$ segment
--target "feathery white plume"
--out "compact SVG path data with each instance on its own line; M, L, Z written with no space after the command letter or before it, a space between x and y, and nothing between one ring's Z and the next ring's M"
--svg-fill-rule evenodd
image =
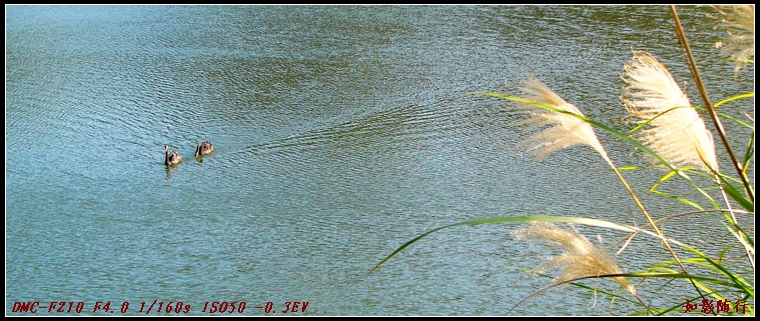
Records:
M526 147L526 151L532 152L539 162L546 156L557 150L579 144L586 144L595 149L607 162L611 164L609 157L599 141L592 127L588 122L570 115L526 103L517 103L518 107L529 112L531 117L516 124L519 125L528 125L528 130L540 130L519 145ZM528 95L523 98L551 106L560 110L583 116L582 112L575 106L567 102L536 78L530 77L521 89ZM549 128L544 128L547 124Z
M712 6L718 11L719 15L708 15L717 20L715 29L724 29L728 34L728 36L715 44L717 48L721 48L723 54L728 55L736 61L735 72L737 72L744 66L746 62L754 59L754 49L755 45L754 36L754 5L736 5L732 6Z
M552 268L561 267L559 281L567 281L579 278L623 273L616 262L615 258L602 249L597 248L582 234L573 228L572 230L563 229L550 222L529 222L530 226L512 231L513 237L517 240L528 240L539 241L562 250L562 254L548 257L545 265L536 269L535 273L542 273ZM611 278L635 296L637 291L634 286L628 283L625 277L619 276Z
M625 83L621 99L629 113L638 124L649 122L644 128L639 130L636 135L639 140L657 153L666 160L676 166L694 165L700 168L718 170L718 163L712 136L706 128L705 123L665 67L651 55L643 51L634 51L634 57L625 67L624 72L621 76Z

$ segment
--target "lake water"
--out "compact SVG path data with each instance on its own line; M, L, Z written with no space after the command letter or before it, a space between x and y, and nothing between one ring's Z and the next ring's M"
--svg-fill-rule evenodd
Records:
M202 315L205 302L246 302L243 315L266 315L268 301L279 316L287 302L309 302L295 315L504 315L567 315L627 314L630 306L579 288L566 287L527 297L551 281L518 270L533 267L542 252L510 238L508 225L450 228L421 239L370 274L372 268L400 245L432 228L476 218L541 214L593 217L628 224L645 222L612 171L591 148L579 146L558 152L539 162L517 152L514 145L525 136L507 125L517 119L499 100L467 94L474 91L505 91L531 72L590 116L622 127L624 111L617 97L622 83L618 77L633 48L651 51L684 83L689 79L667 6L6 6L6 315L13 315L13 302L85 302L82 314L103 315L92 311L96 302L109 302L116 315L127 301L127 315L138 315L142 302L181 302L191 315ZM717 98L753 90L754 83L734 82L732 65L723 61L711 44L720 39L705 17L708 7L683 7L680 12L694 49L703 57L707 86ZM631 247L619 261L629 272L667 258L660 245ZM630 176L633 185L659 213L682 209L645 192L664 173L656 171ZM640 157L625 144L600 134L611 155L621 166L642 164ZM179 152L185 161L175 168L164 167L164 144ZM209 139L216 151L198 160L192 156L196 145ZM588 284L616 289L614 282L592 280ZM647 297L656 301L659 288L652 288ZM37 315L71 315L44 310ZM589 237L606 231L587 229Z

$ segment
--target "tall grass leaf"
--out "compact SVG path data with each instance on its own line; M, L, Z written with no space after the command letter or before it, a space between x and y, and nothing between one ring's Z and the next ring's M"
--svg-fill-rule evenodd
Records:
M754 203L751 201L733 185L721 175L719 175L723 184L723 187L728 195L741 206L747 211L754 212Z
M669 171L668 173L658 180L658 182L653 185L650 189L650 193L655 191L658 187L672 177L677 174L677 171Z
M712 136L705 126L704 122L666 68L654 57L643 51L634 51L633 59L624 68L624 72L621 76L625 84L621 98L630 116L638 123L649 123L644 129L637 131L637 138L671 163L680 167L688 165L693 165L705 170L718 170L718 163Z
M695 274L675 273L644 272L628 273L627 275L631 278L656 278L679 279L684 279L696 281L701 281L717 285L744 290L745 284L734 282L729 282L725 279L720 279L718 278ZM754 292L750 292L753 294L750 296L754 297Z
M728 278L733 283L729 283L722 280L720 282L722 283L714 282L718 284L726 285L742 289L744 293L754 298L754 282L750 282L739 274L728 271L724 265L712 259L706 255L690 246L684 244L681 246L702 258L717 268L718 271Z
M753 98L754 96L754 92L750 93L749 93L737 95L723 100L717 103L715 103L713 107L717 108L722 105L729 102L745 98Z
M754 130L753 128L753 132L750 138L745 154L744 158L742 162L743 167L742 168L745 174L749 167L750 162L755 159L753 158L754 154Z
M720 117L725 119L730 120L738 124L754 131L754 123L751 124L742 120L736 118L730 115L723 113L717 113ZM754 134L750 136L750 137L754 137Z
M699 210L704 210L704 208L700 205L686 198L680 196L674 195L657 190L653 190L652 193L662 196L666 198L670 198L691 206Z

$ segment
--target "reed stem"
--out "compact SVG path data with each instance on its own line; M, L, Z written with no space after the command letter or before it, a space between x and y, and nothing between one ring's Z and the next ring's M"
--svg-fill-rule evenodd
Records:
M675 22L677 36L686 53L688 60L688 64L697 88L705 106L726 150L729 155L732 164L741 179L744 189L753 205L754 205L754 192L751 187L749 180L746 174L743 170L728 141L725 129L716 113L707 93L698 70L689 44L687 40L675 5L669 6Z
M729 156L730 161L737 172L741 180L746 193L750 202L754 205L754 192L749 182L749 180L739 161L735 155L728 141L725 129L710 100L697 67L695 60L688 41L685 34L675 5L670 5L670 10L674 18L677 36L686 54L689 68L698 90L708 113ZM720 188L728 207L732 208L729 202L723 185L717 174L713 174L715 182ZM755 269L754 257L746 245L744 246L751 268ZM733 224L738 227L738 222L734 212L730 210L730 214L733 220Z

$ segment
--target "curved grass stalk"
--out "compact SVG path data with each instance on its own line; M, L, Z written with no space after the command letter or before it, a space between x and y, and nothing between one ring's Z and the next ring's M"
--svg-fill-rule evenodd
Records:
M748 98L754 98L754 92L750 93L749 93L737 95L723 100L713 105L713 108L717 108L722 105L726 103L727 103L741 99Z
M700 259L709 263L713 270L723 275L733 282L726 282L722 279L718 279L702 276L683 273L674 273L680 275L682 275L677 278L695 279L693 280L709 281L712 283L731 287L739 289L744 293L753 298L754 298L754 284L753 284L739 274L731 272L722 264L718 262L699 251L688 245L678 242L680 246L696 255ZM632 276L643 276L646 274L633 273ZM683 263L683 261L677 261L680 267ZM641 230L650 234L655 234L650 232Z
M744 127L746 127L753 130L754 132L754 125L748 123L734 117L730 115L723 113L718 113L719 117L730 120Z
M695 173L696 174L713 180L720 179L723 186L717 184L713 187L702 188L695 185L693 186L716 208L721 208L718 204L706 191L713 189L719 189L724 197L724 201L729 202L725 197L726 193L733 200L745 209L749 211L754 211L754 205L740 192L740 188L733 185L732 182L741 184L740 180L724 174L720 172L706 173L698 171L692 171L692 168L681 168L681 170ZM678 173L671 171L666 174L661 178L650 188L649 192L658 194L669 198L673 198L699 209L703 209L701 206L689 200L683 199L669 195L658 190L658 187ZM625 170L633 170L638 169L637 167L630 167ZM755 149L751 146L752 150Z
M751 284L739 274L729 272L723 265L699 251L685 244L682 247L697 255L701 259L706 261L716 268L715 271L722 273L728 278L736 280L742 280L741 284L746 285L746 290L750 292L754 293L754 285ZM726 228L739 242L748 254L754 256L754 243L747 235L745 231L735 224L729 226L724 223L726 222L720 221ZM677 217L687 215L710 212L718 212L723 213L725 218L730 222L730 217L725 217L725 213L730 211L723 209L713 210L681 213L672 215L656 220L658 222ZM627 239L625 243L617 253L620 254L627 246L636 234L645 230L642 230L632 233ZM754 212L739 211L731 210L738 213L754 215ZM754 270L753 266L750 267ZM682 261L676 261L677 263Z
M679 279L685 279L704 282L742 290L745 288L736 283L728 282L722 279L699 275L669 272L636 272L634 273L616 274L606 275L603 277L617 277L640 278L656 278ZM590 278L589 276L584 278Z
M640 277L644 279L654 277L678 279L689 278L701 289L706 292L705 295L711 296L722 301L727 298L718 291L712 288L709 284L737 289L744 293L746 298L750 294L745 291L746 286L749 284L746 279L741 278L736 280L739 282L728 282L724 279L721 279L714 276L691 274L684 274L670 268L662 265L667 264L675 264L675 261L664 261L655 266L648 268L646 272L639 272L631 273L631 277ZM699 263L704 259L698 258L690 258L683 261L689 263L720 273L721 271L717 270L710 264Z
M725 179L723 174L713 170L713 174L719 186L725 201L729 209L731 209L731 205L729 200L729 196L740 204L744 208L754 212L754 200L749 200L743 195L732 185ZM735 234L744 247L750 267L754 270L755 268L754 252L755 254L754 243L744 231L740 227L736 216L733 211L729 211L726 218L734 227L737 230L741 232L741 237Z

